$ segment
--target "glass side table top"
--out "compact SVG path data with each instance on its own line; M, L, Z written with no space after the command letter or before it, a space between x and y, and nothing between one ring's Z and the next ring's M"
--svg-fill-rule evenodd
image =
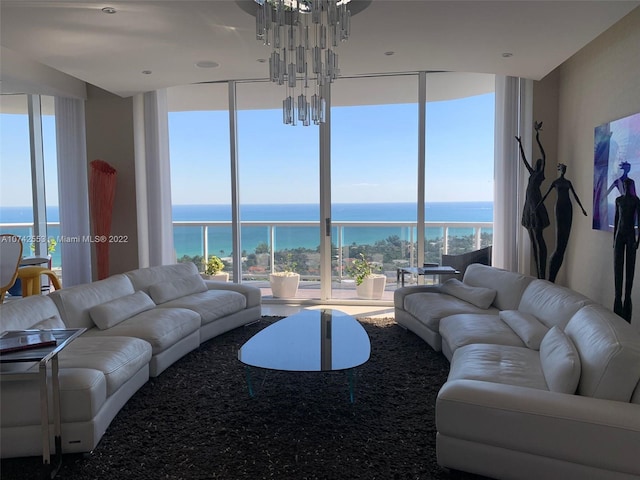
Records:
M280 320L260 331L246 342L238 352L238 359L245 365L268 369L288 371L330 371L351 369L363 364L369 359L371 347L368 335L360 323L353 317L341 311L329 309L305 310Z
M43 332L50 332L56 340L56 345L52 345L36 348L0 353L0 363L35 362L46 361L59 352L73 340L83 333L87 329L83 328L72 328L68 329L32 330L15 330L2 332L2 336L9 335L14 333Z

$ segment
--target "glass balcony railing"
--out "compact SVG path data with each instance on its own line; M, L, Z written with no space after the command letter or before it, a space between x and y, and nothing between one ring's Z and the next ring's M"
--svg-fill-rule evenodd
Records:
M318 284L320 280L320 223L299 221L248 221L241 224L242 266L242 280L249 282L267 282L270 272L282 270L285 262L295 263L295 271L301 275L301 282L313 282ZM372 222L352 221L332 223L332 281L338 284L349 280L345 267L362 253L376 265L387 277L389 287L395 288L396 272L399 267L417 266L417 224L413 222ZM225 264L225 270L232 274L233 257L232 244L232 224L228 221L203 222L199 221L175 221L174 225L174 244L177 261L192 261L198 265L210 255L218 255ZM493 244L493 224L489 222L425 222L425 262L440 263L442 254L461 254ZM33 225L28 223L2 223L0 227L0 233L13 233L27 239L33 235ZM59 223L52 222L48 224L48 236L59 242L65 240L60 237ZM51 252L53 268L62 276L60 249ZM29 256L31 245L24 244L24 254Z
M296 263L296 271L301 274L302 280L319 280L319 251L320 223L295 221L277 222L250 221L242 223L241 232L243 280L265 280L272 271L282 270L285 261ZM332 227L332 263L334 280L340 281L345 277L344 264L362 253L375 262L387 276L395 278L397 267L417 266L417 226L415 222L360 222L333 222ZM221 257L227 266L226 270L231 270L232 260L231 222L212 222L182 221L174 223L174 244L178 261L193 261L197 263L212 254ZM458 254L478 249L492 244L493 226L492 222L426 222L425 227L425 262L439 263L442 254Z

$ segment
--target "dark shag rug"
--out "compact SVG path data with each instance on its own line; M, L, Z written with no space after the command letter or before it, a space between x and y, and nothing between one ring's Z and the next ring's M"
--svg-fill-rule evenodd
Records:
M219 479L229 480L256 479L477 479L482 477L451 472L438 466L436 460L435 402L437 393L447 376L449 365L442 355L435 352L419 337L402 329L392 319L360 319L371 340L371 359L355 373L355 403L350 403L347 377L344 372L316 373L259 372L254 379L256 397L249 398L243 368L237 359L237 351L251 336L275 321L277 317L264 317L260 323L234 330L208 341L143 386L118 414L93 452L80 455L65 455L57 478L66 480ZM1 464L1 478L5 480L39 478L41 458L4 459Z

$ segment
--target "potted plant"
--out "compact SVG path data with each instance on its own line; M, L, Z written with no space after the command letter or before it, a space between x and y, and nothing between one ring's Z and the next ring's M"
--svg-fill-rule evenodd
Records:
M201 274L204 279L208 279L218 281L227 282L229 278L229 273L223 271L225 266L222 260L217 256L211 254L208 259L204 264L204 272L205 273Z
M273 297L282 298L291 298L296 296L300 278L299 274L294 271L297 266L297 263L292 261L292 254L288 254L282 266L282 270L280 271L271 273L269 279Z
M50 257L55 251L57 246L57 240L53 237L49 237L47 243L47 252ZM30 250L35 253L35 244L32 243L30 246Z
M386 286L386 275L374 273L374 271L380 271L382 267L374 264L368 261L363 253L360 253L360 258L356 258L346 269L347 274L355 278L357 294L359 298L368 299L380 299Z

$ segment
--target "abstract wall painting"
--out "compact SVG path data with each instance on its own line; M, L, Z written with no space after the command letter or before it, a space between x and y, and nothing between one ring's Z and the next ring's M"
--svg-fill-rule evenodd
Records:
M595 128L594 139L594 176L593 199L593 229L613 232L615 209L615 199L624 193L623 182L627 177L632 179L631 187L636 195L635 183L640 181L640 112L633 115L603 124Z

